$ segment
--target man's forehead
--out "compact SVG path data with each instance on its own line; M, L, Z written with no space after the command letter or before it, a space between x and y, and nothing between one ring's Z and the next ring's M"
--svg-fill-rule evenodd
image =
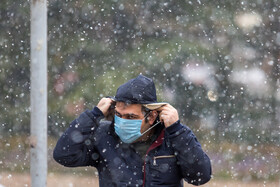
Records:
M142 105L140 104L133 104L122 102L116 102L116 108L118 111L119 113L119 110L127 110L131 112L129 113L136 112L141 112L141 109Z

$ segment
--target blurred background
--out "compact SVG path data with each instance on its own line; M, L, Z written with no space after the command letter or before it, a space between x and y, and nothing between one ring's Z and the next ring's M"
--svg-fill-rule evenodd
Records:
M140 74L153 78L157 88L158 100L168 102L178 109L181 121L192 129L211 159L213 168L213 179L209 186L223 186L218 181L230 181L235 187L237 183L258 186L280 186L280 34L280 0L219 0L215 1L197 0L170 0L164 1L140 0L48 0L48 142L49 177L58 176L57 182L63 186L62 180L64 175L69 175L71 179L65 180L65 186L78 186L69 180L76 177L80 181L98 176L93 168L65 168L55 163L52 158L52 151L58 138L68 126L82 111L93 108L102 97L114 95L119 85ZM0 184L8 186L17 186L9 182L21 181L19 186L29 186L29 150L28 137L30 133L30 0L1 0L0 8ZM87 186L94 186L90 180Z

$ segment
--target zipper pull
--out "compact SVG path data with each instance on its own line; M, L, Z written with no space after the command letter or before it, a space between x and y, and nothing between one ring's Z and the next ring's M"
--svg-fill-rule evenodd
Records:
M153 165L156 165L156 158L154 157Z

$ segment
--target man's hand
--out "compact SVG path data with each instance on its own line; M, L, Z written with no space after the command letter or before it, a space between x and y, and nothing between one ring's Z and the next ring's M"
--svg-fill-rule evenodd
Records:
M107 117L110 112L110 107L113 103L114 101L112 99L108 98L102 98L97 105L97 106L102 112L105 117Z
M160 121L163 121L166 128L173 124L174 123L179 120L178 112L177 111L174 107L169 104L167 104L161 107L156 111L159 111L160 112L159 117L160 115Z

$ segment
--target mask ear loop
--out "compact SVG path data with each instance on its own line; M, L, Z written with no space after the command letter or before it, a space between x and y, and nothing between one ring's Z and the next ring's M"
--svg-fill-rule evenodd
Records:
M150 115L151 110L150 109L144 117L144 119Z
M149 128L144 132L141 134L143 135L153 128L160 123L162 122L160 121L158 121L158 122Z

